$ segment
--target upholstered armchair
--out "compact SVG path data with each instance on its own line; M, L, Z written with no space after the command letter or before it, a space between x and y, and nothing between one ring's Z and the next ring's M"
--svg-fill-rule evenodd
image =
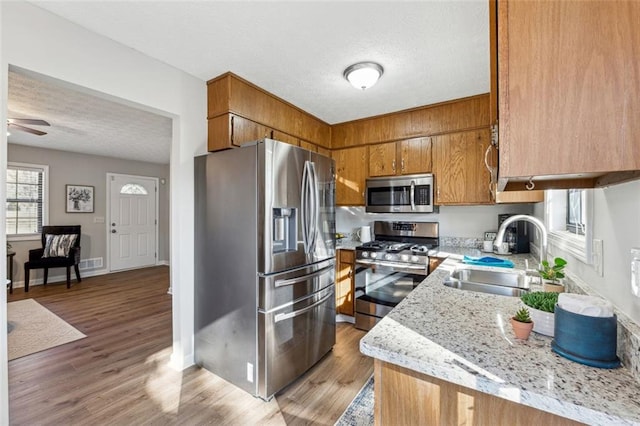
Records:
M25 275L25 281L24 288L27 293L29 289L29 274L31 269L44 269L44 284L47 285L48 273L48 268L66 267L66 278L67 288L70 288L70 268L74 266L77 282L81 282L79 271L79 266L81 250L80 244L81 230L81 225L71 225L69 226L43 226L41 240L42 244L42 248L34 249L29 251L29 261L24 263Z

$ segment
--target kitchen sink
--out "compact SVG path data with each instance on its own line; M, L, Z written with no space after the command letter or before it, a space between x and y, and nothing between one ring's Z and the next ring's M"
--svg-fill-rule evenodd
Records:
M461 264L457 266L445 279L443 284L448 287L465 290L507 296L518 297L529 291L529 285L525 271L519 270L500 268L486 268Z

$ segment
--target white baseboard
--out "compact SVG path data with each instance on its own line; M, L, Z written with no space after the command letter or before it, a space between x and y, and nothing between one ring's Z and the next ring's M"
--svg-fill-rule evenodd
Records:
M156 263L156 265L159 265L170 266L170 264L168 260L158 260Z
M174 352L170 355L169 366L176 371L182 371L191 366L195 364L194 354L192 353L184 357L179 356Z
M104 268L102 269L87 271L79 271L82 279L95 276L104 275L110 273L110 271ZM50 275L48 278L48 283L66 282L66 274L64 275ZM41 278L31 279L29 286L32 287L35 285L43 285L45 279ZM20 281L14 281L13 288L24 288L24 280ZM72 285L75 280L75 273L71 271Z

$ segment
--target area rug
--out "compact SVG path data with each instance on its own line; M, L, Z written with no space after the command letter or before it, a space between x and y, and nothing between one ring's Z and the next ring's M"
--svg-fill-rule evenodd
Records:
M86 337L85 335L31 298L7 303L8 335L8 358L11 360L48 349Z
M335 426L370 426L374 425L374 385L373 374L367 381L363 387L349 405L345 411L335 424Z

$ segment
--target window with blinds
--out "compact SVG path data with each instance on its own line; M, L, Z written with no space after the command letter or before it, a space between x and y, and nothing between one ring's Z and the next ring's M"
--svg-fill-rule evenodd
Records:
M46 207L45 202L46 198L48 166L9 163L7 169L6 192L7 196L6 205L6 236L26 236L41 233L42 227L46 222Z

